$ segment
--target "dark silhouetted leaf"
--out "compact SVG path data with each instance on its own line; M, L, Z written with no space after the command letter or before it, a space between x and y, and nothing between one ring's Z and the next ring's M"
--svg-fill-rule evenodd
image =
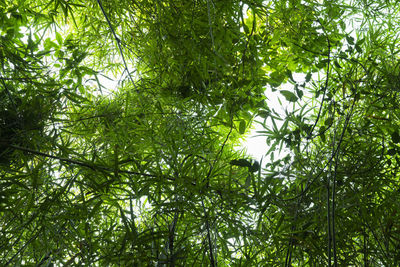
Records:
M280 93L285 97L287 101L292 102L296 102L298 100L297 96L293 93L289 91L285 90L281 90Z
M237 160L231 160L230 163L232 165L242 167L251 167L252 165L250 161L246 159L239 159Z

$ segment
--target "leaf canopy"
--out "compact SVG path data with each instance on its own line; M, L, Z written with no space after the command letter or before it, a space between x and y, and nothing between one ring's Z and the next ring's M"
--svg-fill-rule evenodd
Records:
M2 266L329 266L398 266L400 261L399 179L397 175L400 164L400 109L399 6L397 1L316 1L284 0L226 1L155 1L151 0L123 1L11 1L0 1L0 261ZM253 127L255 121L262 127L259 132L269 147L260 162L236 148ZM270 101L276 92L279 97L281 112Z

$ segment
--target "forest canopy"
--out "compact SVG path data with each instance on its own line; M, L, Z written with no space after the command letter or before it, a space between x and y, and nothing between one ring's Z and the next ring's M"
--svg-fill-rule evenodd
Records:
M396 176L400 165L400 40L400 6L398 0L244 0L137 0L131 1L99 0L95 1L65 0L22 1L0 0L0 264L6 266L398 266L400 262L400 177ZM268 146L261 161L236 148L256 125L263 127L258 132ZM279 96L279 110L271 104L272 96Z

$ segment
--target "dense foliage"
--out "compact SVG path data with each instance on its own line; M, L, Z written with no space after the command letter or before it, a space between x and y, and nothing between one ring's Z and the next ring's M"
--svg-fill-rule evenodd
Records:
M101 1L59 0L25 1L0 0L0 261L2 266L301 266L398 266L400 262L400 203L398 170L400 165L400 59L399 55L400 9L398 0L286 0L223 0L173 0ZM264 128L260 133L270 147L260 163L236 148L256 122ZM272 95L279 95L281 110L271 108Z

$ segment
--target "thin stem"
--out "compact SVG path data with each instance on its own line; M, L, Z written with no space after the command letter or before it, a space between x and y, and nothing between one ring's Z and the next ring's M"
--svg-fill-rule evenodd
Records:
M327 67L327 71L323 93L322 101L320 106L318 114L313 126L309 133L308 138L309 139L313 138L312 137L312 134L320 118L324 102L329 80L330 72L330 66L331 60L330 56L331 52L331 44L329 39L327 36L328 50L328 56L327 54L328 60ZM325 33L325 30L320 21L318 20L320 23Z
M211 236L210 228L208 219L208 213L205 207L203 199L202 198L201 202L205 218L207 233L207 238L209 246L209 250L210 264L212 267L216 266L214 259L212 243Z
M210 8L210 0L207 0L207 8L208 20L210 31L209 29L210 33L210 37L211 39L213 52L215 52L214 37L213 35L212 24Z
M72 164L89 168L93 170L100 170L104 171L115 172L115 170L107 167L90 163L80 161L73 159L65 158L48 154L38 151L33 150L28 148L22 147L15 145L10 145L4 142L0 141L0 143L8 145L8 147L21 151L40 156L54 159L71 164ZM119 173L138 175L156 178L160 176L155 175L130 171L122 170L118 170ZM165 177L170 180L175 180L171 177Z
M330 181L329 176L328 174L327 183L327 221L328 239L328 266L330 267L331 265L331 243L332 239L331 226L330 207ZM331 168L331 163L330 166ZM332 164L332 161L331 162Z
M127 71L129 79L130 79L137 93L139 93L139 91L132 77L126 62L125 57L123 53L121 45L121 41L116 34L112 25L105 11L101 2L101 0L97 0L97 4L98 3L105 18L113 35L118 47L123 63L126 71Z
M337 267L337 261L336 244L336 240L335 235L336 237L335 226L335 218L336 198L336 180L337 170L339 151L336 156L335 164L334 169L334 174L332 178L332 184L333 182L332 189L332 244L333 252L334 266Z

